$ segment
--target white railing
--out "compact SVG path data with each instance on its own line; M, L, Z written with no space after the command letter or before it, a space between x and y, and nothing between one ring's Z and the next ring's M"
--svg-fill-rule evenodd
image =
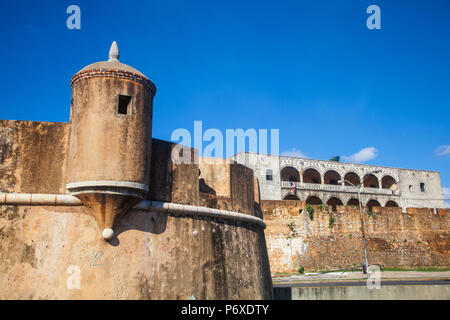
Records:
M303 183L295 182L297 190L308 190L321 191L336 192L340 192L357 193L357 189L352 186L333 185L323 184ZM371 194L392 195L397 196L401 194L398 190L394 195L391 189L386 189L370 188L364 187L361 189L361 193L366 194ZM292 189L291 182L287 181L281 181L281 188L287 188Z

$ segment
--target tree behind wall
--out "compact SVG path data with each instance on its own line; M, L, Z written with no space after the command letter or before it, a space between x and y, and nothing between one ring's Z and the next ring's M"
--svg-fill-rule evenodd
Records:
M331 161L340 162L340 156L334 156L328 161Z

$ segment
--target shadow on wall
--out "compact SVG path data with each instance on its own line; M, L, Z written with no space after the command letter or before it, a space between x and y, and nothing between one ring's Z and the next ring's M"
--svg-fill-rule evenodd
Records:
M290 287L274 287L273 290L274 296L274 300L292 300L292 291Z
M131 210L118 219L118 223L114 225L115 234L114 238L108 243L113 246L118 246L120 243L118 236L122 233L131 230L136 230L149 233L156 234L162 234L166 229L167 222L168 216L166 213L161 213L135 210Z
M115 234L114 238L110 241L108 243L113 246L117 246L120 244L119 235L130 230L136 230L148 233L157 234L161 234L165 232L167 224L168 217L173 215L162 213L148 211L134 210L132 209L117 219L114 225ZM192 216L191 219L217 222L224 225L235 227L241 227L253 232L257 231L256 227L246 222L230 221L225 221L220 219ZM256 202L255 207L257 206L257 211L263 213ZM265 242L264 233L262 233L264 244L265 247ZM183 218L183 215L179 216Z
M203 193L209 194L216 195L216 191L208 185L206 183L204 179L202 178L200 178L199 181L199 190L202 194Z
M190 163L186 164L177 164L172 161L172 153L177 145L173 143L155 139L153 139L152 144L151 172L150 179L149 191L147 199L153 201L172 202L181 204L198 205L199 198L198 179L199 172L198 166L194 161L197 156L197 151L188 147L184 147L191 155Z

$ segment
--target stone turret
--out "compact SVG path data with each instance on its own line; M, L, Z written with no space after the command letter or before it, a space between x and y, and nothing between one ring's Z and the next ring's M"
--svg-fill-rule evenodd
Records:
M109 60L95 63L87 66L73 76L71 82L72 93L71 108L71 128L68 167L67 190L81 200L96 220L105 239L112 239L114 221L117 215L123 214L147 195L149 188L152 135L152 120L153 98L156 92L156 87L145 75L133 68L119 61L119 48L114 40L109 53Z

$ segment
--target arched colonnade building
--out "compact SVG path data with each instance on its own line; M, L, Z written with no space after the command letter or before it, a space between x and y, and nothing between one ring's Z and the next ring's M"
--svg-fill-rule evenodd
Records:
M339 205L358 206L358 188L360 184L361 203L370 209L377 206L388 207L413 207L444 208L444 202L439 172L396 168L310 159L284 156L265 155L245 152L241 152L232 157L232 159L254 170L255 175L259 181L262 200L300 200L310 204L318 205L322 204L334 209Z

